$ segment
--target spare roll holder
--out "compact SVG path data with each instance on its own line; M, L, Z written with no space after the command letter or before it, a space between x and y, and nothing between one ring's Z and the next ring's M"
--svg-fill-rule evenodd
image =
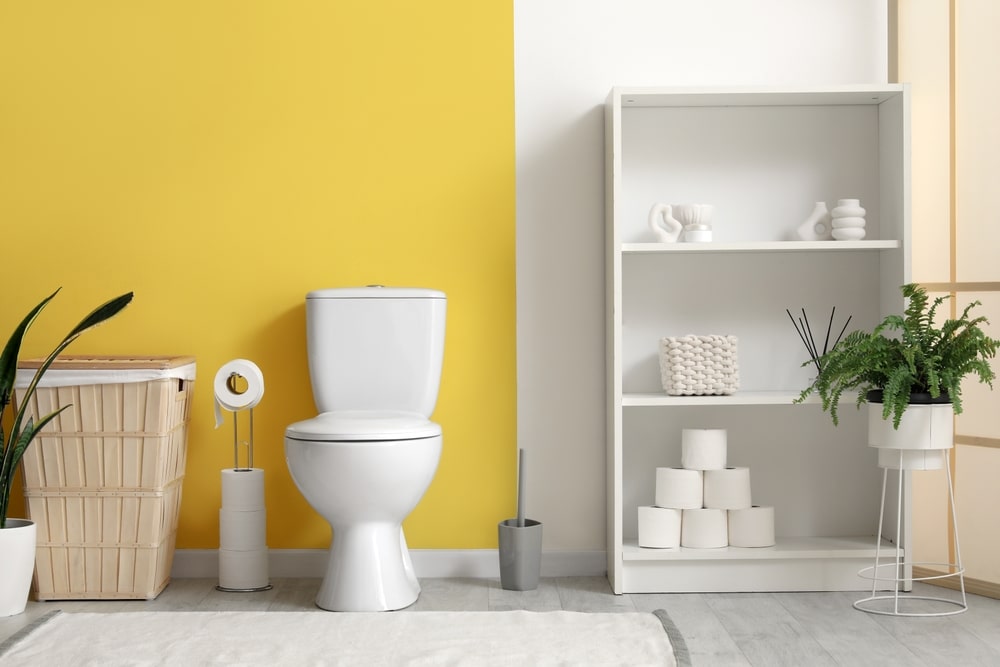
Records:
M235 360L221 367L216 377L216 428L222 423L220 407L233 412L233 468L221 470L222 506L219 512L220 529L219 578L218 590L228 592L252 592L272 589L268 579L268 549L266 543L266 511L264 501L264 470L253 467L254 442L253 411L263 393L263 377L256 365L246 360ZM239 430L239 411L248 411L249 435L247 440L241 441ZM240 445L246 446L246 466L240 466Z

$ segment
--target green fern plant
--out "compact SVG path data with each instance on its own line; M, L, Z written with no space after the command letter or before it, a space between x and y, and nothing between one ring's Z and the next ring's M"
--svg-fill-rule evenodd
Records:
M980 302L971 302L957 319L948 319L939 327L935 325L936 309L950 297L941 295L931 302L925 290L916 284L906 284L900 288L908 303L903 315L889 315L870 332L854 330L818 359L818 373L810 386L803 390L796 402L801 402L814 392L820 396L823 410L829 412L834 424L838 424L838 403L844 392L857 391L856 402L857 407L866 402L882 402L882 417L893 421L894 428L898 428L901 418L911 401L911 395L925 394L930 397L926 402L951 402L955 414L962 413L961 382L969 374L991 387L996 375L989 361L995 357L1000 341L988 336L981 327L990 323L984 316L972 317L970 313ZM816 363L810 359L803 366Z
M46 357L23 392L17 408L13 413L10 431L6 433L0 424L0 529L5 528L11 489L19 463L25 451L40 430L69 405L55 412L41 417L35 422L29 414L25 422L27 404L43 376L59 354L81 334L115 315L131 302L134 293L129 292L104 303L81 320ZM4 414L13 397L19 353L23 339L31 325L42 310L58 294L56 290L31 310L14 330L0 354L0 417Z

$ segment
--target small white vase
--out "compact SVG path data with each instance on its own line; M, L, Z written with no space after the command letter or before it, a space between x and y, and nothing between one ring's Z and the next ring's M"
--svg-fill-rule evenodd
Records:
M860 204L860 199L840 199L835 208L831 211L832 225L832 230L831 234L834 239L842 241L861 240L866 236L865 223L865 210Z
M831 238L831 216L828 210L825 202L816 202L812 213L796 228L795 235L798 240L809 241L829 240Z

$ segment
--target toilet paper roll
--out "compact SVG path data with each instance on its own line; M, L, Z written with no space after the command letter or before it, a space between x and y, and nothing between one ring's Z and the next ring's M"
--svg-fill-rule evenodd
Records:
M265 508L264 497L264 470L257 468L252 469L222 469L221 474L222 498L222 508L237 511L261 510Z
M258 550L266 548L266 510L242 511L234 511L226 509L219 509L220 533L220 549L232 551L245 551Z
M255 407L260 401L264 392L264 384L262 372L253 362L243 359L235 359L225 364L217 371L214 382L216 429L220 426L223 420L221 408L234 412ZM230 382L233 377L242 378L247 384L245 391L240 391L242 382Z
M658 467L656 471L655 505L662 508L679 509L686 509L701 508L703 504L703 471L679 468L665 467Z
M701 509L683 509L682 520L681 546L689 548L722 548L728 545L727 511L718 509Z
M766 547L775 545L774 507L754 506L744 509L730 510L728 518L729 528L729 545L736 547Z
M682 429L682 468L701 470L721 469L726 467L727 453L727 431L723 429Z
M751 488L749 468L741 467L732 467L719 470L704 470L704 507L716 509L742 509L751 507Z
M234 551L219 549L219 587L226 589L239 590L260 589L268 586L268 551L266 548L252 551Z
M676 548L680 546L682 510L649 506L639 506L638 511L638 547L653 548Z

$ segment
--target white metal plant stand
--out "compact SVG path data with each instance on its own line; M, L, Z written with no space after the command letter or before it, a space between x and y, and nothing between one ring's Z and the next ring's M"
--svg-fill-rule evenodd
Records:
M908 562L901 546L903 494L904 453L908 450L898 449L898 466L891 466L898 469L897 516L895 547L895 558L890 562L880 564L881 550L880 544L883 526L887 477L890 466L884 465L878 531L876 535L876 552L874 565L860 569L858 575L873 582L871 595L853 603L856 609L870 613L895 616L921 617L947 616L962 613L968 609L958 531L951 471L949 449L941 450L944 468L946 472L955 551L956 563ZM959 583L960 599L951 599L933 596L905 594L901 596L900 589L909 581L922 581L939 580L956 577ZM908 578L903 575L912 565L946 567L946 573L942 574ZM940 603L943 609L936 611L919 611L906 609L916 605L908 604L916 600ZM877 594L880 583L891 583L892 593ZM881 568L891 568L891 575L880 576ZM884 601L891 601L891 608L887 605Z

